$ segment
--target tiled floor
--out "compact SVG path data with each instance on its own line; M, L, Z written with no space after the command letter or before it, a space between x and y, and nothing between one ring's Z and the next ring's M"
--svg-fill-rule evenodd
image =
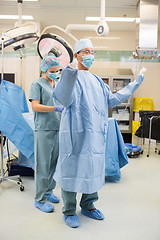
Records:
M61 211L62 207L62 199L59 204L55 205L55 213L42 213L33 206L34 198L34 179L31 177L22 177L24 183L25 189L24 193L20 191L18 186L8 182L3 182L0 186L0 239L3 240L73 240L85 240L89 239L96 240L150 240L160 240L160 155L155 154L153 149L149 158L146 157L147 151L145 150L143 155L137 158L130 159L130 163L128 165L121 169L122 177L120 182L114 183L107 182L99 193L99 199L96 205L105 215L105 221L98 221L90 219L81 214L79 206L77 203L77 212L80 222L80 227L76 229L72 229L65 225L63 220ZM60 188L58 185L55 190L56 195L60 196ZM78 201L80 197L78 194Z

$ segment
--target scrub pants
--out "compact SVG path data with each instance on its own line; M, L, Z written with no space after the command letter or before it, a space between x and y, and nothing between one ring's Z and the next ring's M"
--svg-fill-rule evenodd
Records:
M46 194L51 194L53 189L55 188L56 184L55 180L53 179L53 175L55 171L58 157L59 153L59 131L45 131L41 130L43 131L35 131L34 136L34 144L35 164L35 175L36 193L35 200L43 203L47 201Z
M64 215L75 215L76 211L76 202L77 204L76 197L77 193L75 192L71 192L65 191L62 189L61 188L62 197L64 205L62 211ZM83 210L87 210L94 209L95 207L93 203L94 202L98 200L98 194L96 191L95 193L89 194L82 194L81 200L80 202L80 206Z

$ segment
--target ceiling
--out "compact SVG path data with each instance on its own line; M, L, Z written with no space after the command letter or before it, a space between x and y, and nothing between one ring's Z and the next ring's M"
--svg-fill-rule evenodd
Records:
M73 23L84 24L96 24L96 22L86 22L85 19L86 16L100 17L100 8L101 0L40 0L37 2L23 2L22 11L23 15L32 15L35 22L40 22L41 30L47 26L56 25L65 28L69 24ZM105 13L106 17L124 17L122 16L131 17L137 17L137 5L140 0L106 0L106 9ZM0 14L7 15L9 14L16 15L18 14L18 5L16 1L12 0L0 0ZM110 30L136 30L136 23L114 23L109 22L108 25ZM15 20L0 20L0 25L9 25L14 27Z

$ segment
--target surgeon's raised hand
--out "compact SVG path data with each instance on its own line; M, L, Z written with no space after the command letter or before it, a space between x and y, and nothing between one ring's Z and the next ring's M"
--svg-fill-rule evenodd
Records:
M69 64L68 65L69 67L75 69L77 69L78 63L77 59L75 59Z
M139 82L143 82L144 78L144 72L146 72L146 68L143 67L140 71L137 77L136 81Z
M54 106L54 111L57 112L61 112L61 114L64 109L64 106L62 105L56 105L58 106Z
M143 74L147 71L146 68L145 69L144 67L140 70L139 75L145 75Z

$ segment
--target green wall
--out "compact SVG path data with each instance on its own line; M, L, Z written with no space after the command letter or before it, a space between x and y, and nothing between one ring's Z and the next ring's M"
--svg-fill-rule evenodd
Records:
M160 57L155 59L144 59L142 60L138 59L134 59L132 55L132 51L115 51L101 50L97 50L95 56L95 60L98 61L105 61L112 62L110 61L127 62L136 62L140 61L145 62L160 62ZM37 44L33 44L29 46L28 46L24 49L22 51L24 55L24 57L27 56L38 56L37 48ZM6 52L4 53L5 57L19 57L20 55L17 50L17 52L12 51L14 52Z

